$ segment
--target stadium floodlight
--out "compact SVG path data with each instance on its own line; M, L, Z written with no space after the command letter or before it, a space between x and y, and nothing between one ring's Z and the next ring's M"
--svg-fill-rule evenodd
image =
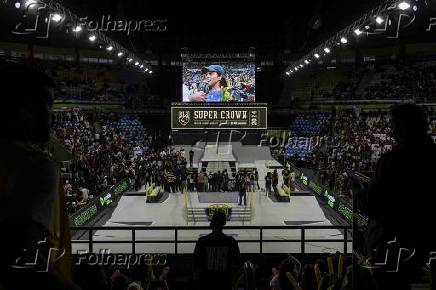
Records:
M150 69L149 74L152 74L152 70L151 71Z
M119 56L117 57L122 57L123 56L123 52L119 52L117 55Z
M96 36L95 35L91 35L90 37L89 35L89 39L92 43L93 42L96 40Z
M144 66L142 65L140 65L141 70Z
M385 21L384 20L382 17L378 16L376 18L376 23L381 24Z
M326 47L325 49L324 47L324 50L327 54L331 52L331 50L330 49Z
M78 32L82 31L82 27L79 25L77 25L77 26L73 28L73 32Z
M314 57L318 59L320 58L320 55L317 53L316 54L315 52Z
M113 50L113 46L111 45L107 47L106 50L108 51L112 51Z
M21 3L20 2L16 2L15 4L15 8L18 9L21 7Z
M297 67L295 67L295 71L298 71L300 69Z
M349 43L348 42L347 38L343 37L341 37L340 42L343 44Z
M293 73L293 70L291 68L290 73Z
M354 33L358 36L363 33L362 32L359 28L358 28L354 30Z
M56 22L58 22L62 20L62 16L58 13L56 13L52 15L51 19Z
M145 72L146 72L150 69L147 68L145 68Z
M25 8L32 8L29 6L31 6L38 3L36 0L27 0L25 3Z
M286 75L289 76L290 74L289 70L288 72L287 70Z
M306 59L304 62L307 64L309 64L309 60Z
M300 64L300 67L303 68L305 66L302 64Z
M406 10L410 8L412 6L408 3L409 2L403 1L398 4L398 8L401 10Z

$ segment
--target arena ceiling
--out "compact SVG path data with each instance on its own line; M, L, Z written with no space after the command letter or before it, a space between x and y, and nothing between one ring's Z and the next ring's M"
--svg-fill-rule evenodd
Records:
M309 51L384 1L378 0L352 1L346 0L327 0L297 1L293 0L270 2L239 1L205 2L168 1L112 0L105 1L67 0L59 2L79 16L101 24L102 18L120 21L158 21L148 29L130 32L128 36L126 31L106 32L110 37L135 53L152 55L156 57L179 56L185 47L189 53L220 52L246 52L251 47L255 47L257 56L280 57L287 54L289 59ZM69 47L89 48L95 46L90 44L85 35L77 37L67 34L62 26L52 30L49 39L37 39L31 36L14 35L10 32L22 17L12 5L6 6L7 2L11 3L19 1L3 0L0 6L0 41L19 42L31 42L39 45ZM428 41L435 38L423 30L435 10L418 19L423 22L419 31L411 30L407 35L407 41ZM364 41L359 44L366 47L393 43L381 38L376 41ZM426 4L430 0L418 0ZM23 2L30 0L19 0Z
M233 1L211 2L163 1L147 1L133 0L127 1L115 0L105 1L65 0L60 3L82 17L86 17L90 20L101 21L103 16L122 21L141 20L165 20L166 26L165 31L139 31L133 32L128 36L123 32L107 33L114 39L118 41L126 47L138 53L142 53L148 50L153 53L180 54L181 49L186 46L190 52L222 52L245 51L251 46L256 47L256 53L280 53L287 50L291 53L303 51L323 40L348 24L378 4L381 0L351 1L347 0L311 1L296 1L256 2L252 1L238 2ZM73 39L61 31L53 34L51 39L43 40L30 39L11 35L10 31L20 18L16 10L9 8L2 7L0 17L2 23L1 40L6 41L33 41L39 44L45 44L57 46L89 46L87 42Z

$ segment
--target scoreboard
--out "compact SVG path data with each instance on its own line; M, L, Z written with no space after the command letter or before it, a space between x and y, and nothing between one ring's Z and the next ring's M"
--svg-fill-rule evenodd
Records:
M246 130L249 129L258 130L267 129L267 118L268 108L266 103L194 103L172 103L171 110L171 126L173 130L188 129L242 129Z

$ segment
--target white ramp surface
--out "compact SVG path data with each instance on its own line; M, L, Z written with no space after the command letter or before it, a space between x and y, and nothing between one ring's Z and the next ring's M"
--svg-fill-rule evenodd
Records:
M208 222L187 223L185 219L185 197L178 193L173 193L164 203L146 203L144 196L123 196L120 200L117 207L110 218L104 226L121 227L142 227L146 224L151 223L150 230L139 230L135 232L137 241L144 241L165 240L171 243L136 243L135 248L135 253L175 253L175 230L152 230L157 226L208 226ZM293 225L320 226L328 226L332 225L323 212L314 196L291 196L291 203L275 203L268 198L263 191L254 192L251 199L253 203L253 217L251 221L228 222L227 226L284 226L285 221ZM299 242L263 242L262 247L262 253L301 253L301 229L296 229L263 230L263 240L272 240L295 239ZM109 249L111 253L128 253L132 251L132 245L128 243L117 243L117 241L132 240L132 230L95 230L93 251L98 252L104 249ZM232 235L238 240L253 240L253 243L238 243L242 253L260 253L260 230L246 229L237 230L225 230L225 232ZM337 251L344 252L344 242L305 242L305 253L332 253ZM343 238L343 232L336 229L312 229L305 232L305 239L322 239L327 240ZM196 241L201 235L208 234L210 230L194 230L178 230L178 240L189 240ZM177 253L192 253L196 242L194 242L178 244ZM188 206L195 207L208 207L198 201L198 194L189 192ZM88 244L73 244L73 253L80 249L87 249ZM114 242L109 244L98 244L98 241L109 241ZM348 250L352 249L351 241L348 245ZM237 207L235 203L228 206ZM248 196L247 204L250 200Z

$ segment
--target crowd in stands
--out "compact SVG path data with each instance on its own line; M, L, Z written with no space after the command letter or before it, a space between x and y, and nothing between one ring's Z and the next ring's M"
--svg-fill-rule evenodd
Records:
M273 276L270 283L272 290L290 289L294 290L327 289L337 289L342 290L353 289L352 284L352 268L350 259L347 258L339 253L332 255L330 255L325 259L318 258L314 263L307 263L303 265L296 257L291 255L282 261L278 268L272 268Z
M147 79L143 78L141 81L133 82L129 76L129 72L124 72L119 66L112 64L91 64L81 63L78 66L75 62L59 61L45 61L35 60L35 66L43 70L55 81L56 85L54 92L54 100L114 102L119 102L124 103L127 108L143 108L154 100L151 94L150 88Z
M330 114L323 112L316 112L312 113L307 113L297 114L294 119L290 127L290 132L288 142L289 146L285 147L285 153L287 157L291 157L297 159L306 160L312 151L313 149L310 143L309 145L307 140L312 141L317 137L326 135L327 125L330 120Z
M351 259L343 254L337 253L330 255L301 259L294 255L289 255L280 262L266 263L253 257L238 270L232 273L234 281L240 281L234 284L236 290L247 285L253 285L257 289L288 290L324 290L331 289L352 290L352 278ZM77 279L77 284L84 289L140 290L145 289L150 285L154 289L189 289L198 289L191 285L193 277L183 279L185 274L190 274L183 271L179 273L174 268L182 269L182 267L175 267L170 260L167 265L138 266L128 269L120 267L103 267L83 265L75 267L74 275Z
M346 195L350 194L347 187L347 179L346 170L350 170L359 172L365 175L371 176L377 161L381 154L392 148L394 141L389 130L389 119L386 113L374 112L367 113L363 112L358 113L352 110L339 112L332 116L326 117L323 119L319 118L320 113L314 113L313 117L305 116L305 120L323 120L323 124L313 127L319 129L306 131L296 130L294 134L300 137L304 137L300 147L294 148L295 144L289 144L286 152L291 153L296 151L300 154L288 155L293 160L305 162L305 167L312 169L317 173L320 183L334 191L336 194ZM315 135L305 133L310 132L319 133L315 143L313 138ZM309 141L304 139L312 137ZM311 124L309 121L305 124ZM297 120L301 120L297 116Z
M390 73L381 73L380 82L369 86L365 90L365 94L362 98L368 100L379 99L424 100L436 98L436 66L410 65L394 65L394 71Z
M414 65L402 64L390 65L359 69L348 73L349 75L347 79L336 84L330 95L326 93L325 97L331 97L337 100L415 100L424 101L436 98L436 65L429 63L413 64ZM367 76L368 83L360 84L364 76ZM359 86L363 86L363 91L357 92Z
M298 137L298 142L290 142L285 150L288 158L297 163L314 171L320 183L336 193L352 197L347 176L347 169L369 177L373 175L378 160L383 153L391 149L395 143L390 128L390 118L387 111L376 111L360 112L353 110L345 110L324 118L320 118L320 113L316 112L312 114L303 114L297 117L291 127L290 137ZM436 110L427 108L430 127L430 134L436 141ZM312 129L305 129L311 125Z
M77 110L55 112L53 118L53 131L55 136L66 148L72 155L72 159L69 165L64 168L64 189L68 198L67 205L70 213L75 211L86 203L92 198L104 193L123 179L129 179L132 186L138 187L146 182L155 182L159 184L165 173L166 168L172 167L176 164L180 165L185 162L179 153L168 153L157 145L156 138L147 132L140 122L137 116L112 113L105 114L97 113L88 113Z
M350 100L355 99L355 95L359 85L364 75L368 70L364 68L365 69L355 70L345 72L346 80L341 81L337 83L333 90L331 95L327 95L324 97L332 97L338 100Z

